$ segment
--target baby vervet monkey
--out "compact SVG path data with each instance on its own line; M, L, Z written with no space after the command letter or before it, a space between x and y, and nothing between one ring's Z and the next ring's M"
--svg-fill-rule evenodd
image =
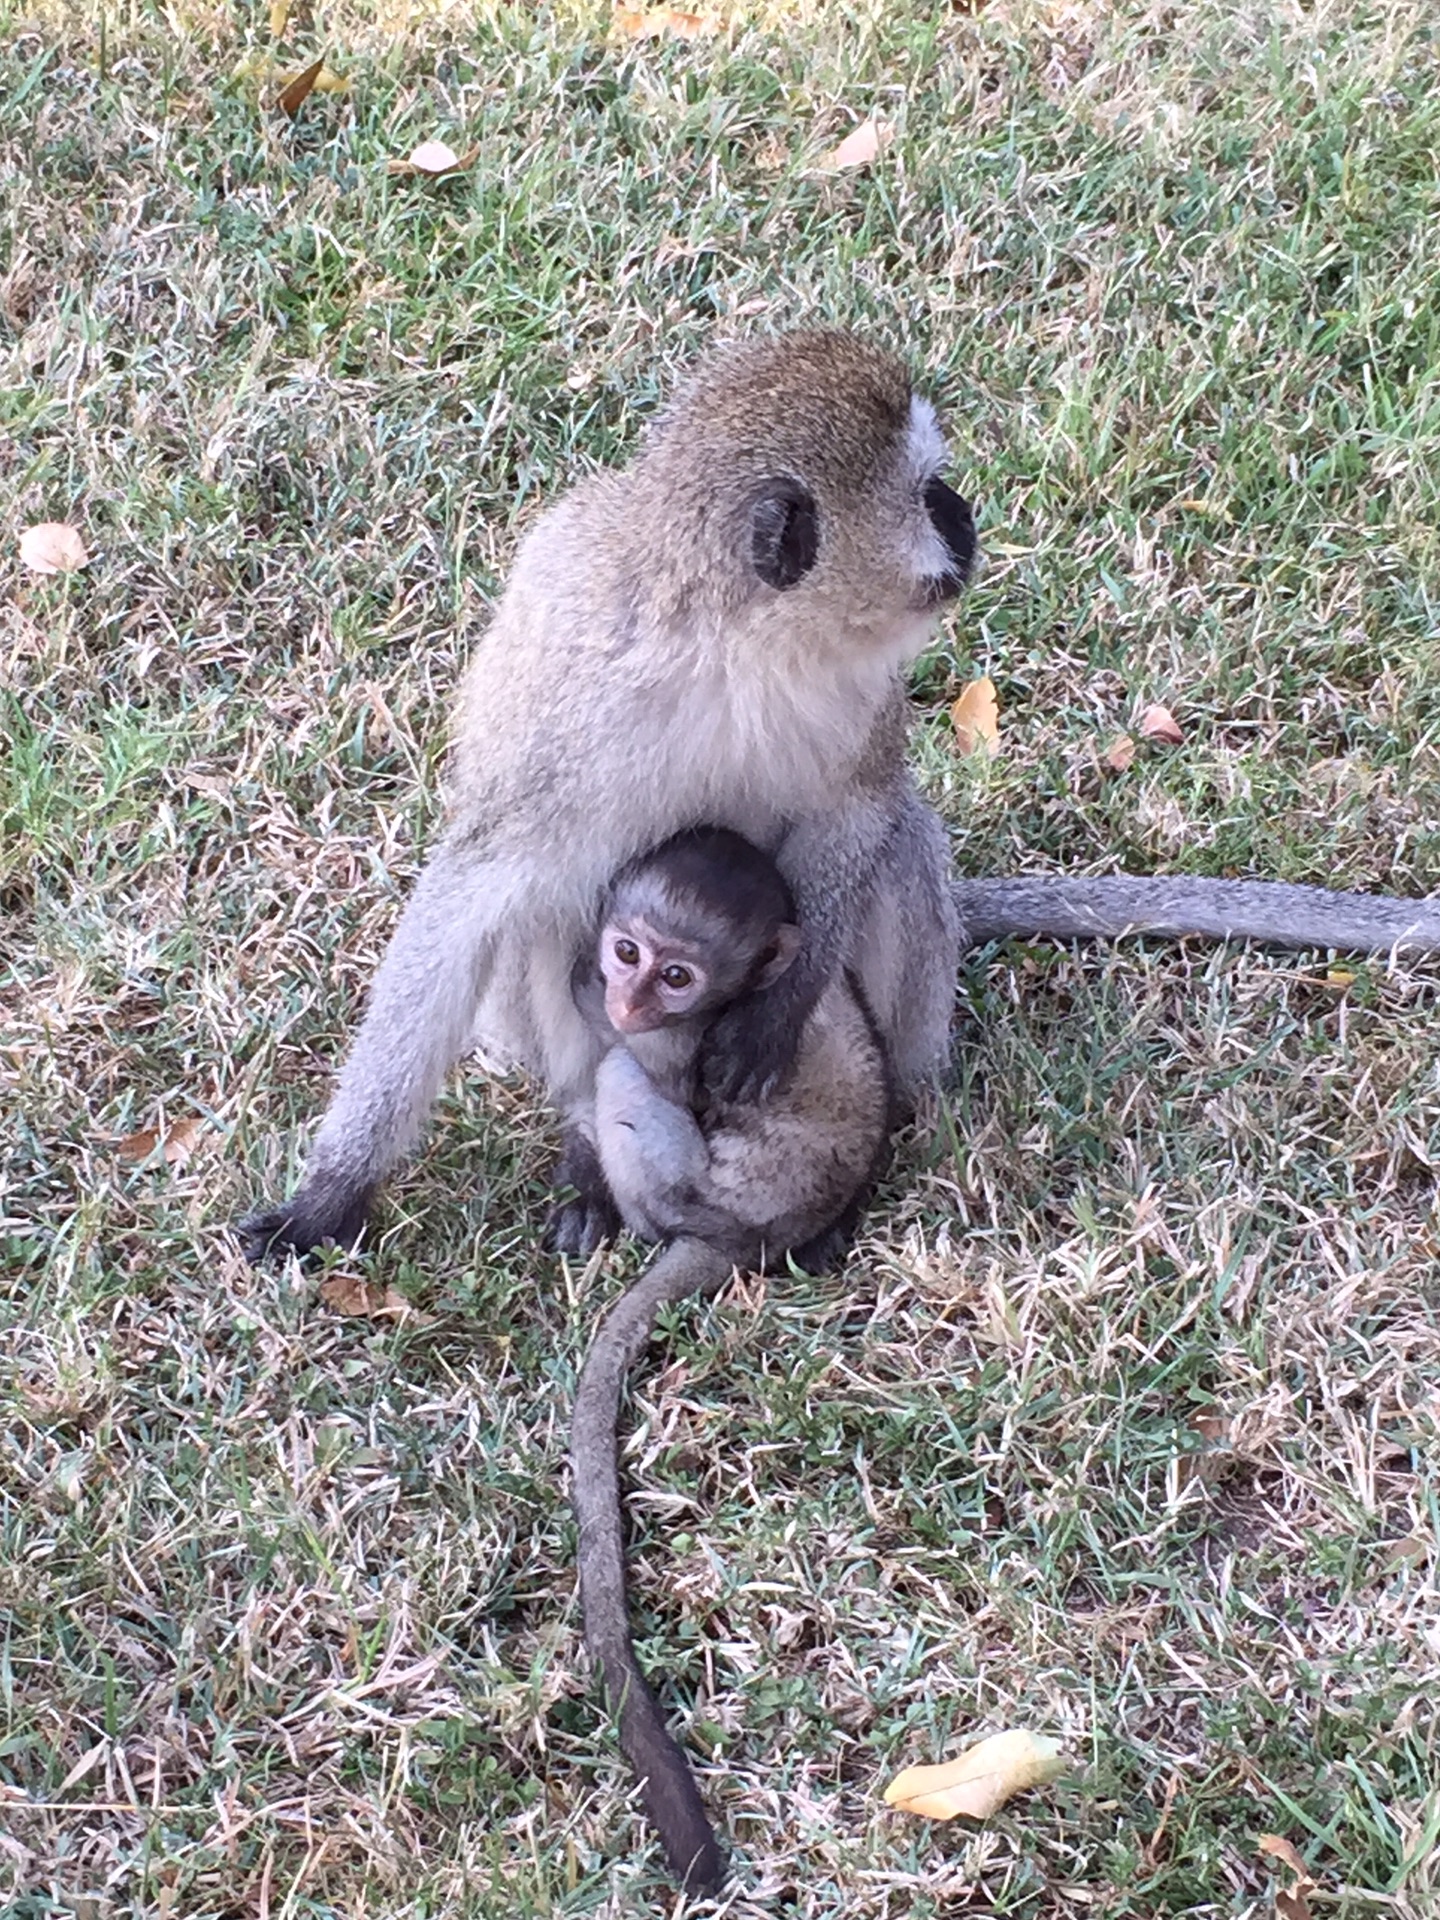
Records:
M607 1046L596 1072L594 1127L599 1160L620 1215L631 1230L649 1239L700 1238L732 1262L758 1268L792 1253L800 1266L829 1265L835 1250L816 1248L865 1186L888 1130L892 1092L884 1051L856 981L843 973L832 979L802 1029L795 1066L778 1092L758 1101L705 1100L697 1079L698 1058L710 1023L723 1008L770 989L794 962L801 940L790 893L774 862L735 832L701 828L679 835L625 868L615 882L596 951L575 971L576 1002Z
M828 1265L842 1250L879 1165L897 1109L884 1048L856 980L846 972L833 977L802 1024L792 1070L777 1090L748 1102L707 1099L696 1071L709 1023L727 1006L757 1004L794 962L801 940L791 896L773 861L733 831L702 828L679 835L625 867L614 883L596 948L574 970L576 1003L604 1047L596 1072L593 1130L597 1161L620 1215L632 1231L670 1243L600 1324L580 1378L572 1430L572 1494L579 1527L578 1563L586 1642L619 1718L620 1742L641 1781L642 1798L677 1878L691 1891L714 1891L725 1879L724 1861L687 1761L671 1736L634 1657L626 1599L616 1428L624 1377L648 1340L660 1305L720 1286L735 1266Z

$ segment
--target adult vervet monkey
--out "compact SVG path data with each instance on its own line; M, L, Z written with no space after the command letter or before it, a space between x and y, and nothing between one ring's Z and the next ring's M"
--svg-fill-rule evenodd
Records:
M838 966L853 965L879 1022L902 1093L912 1095L944 1053L955 963L962 939L1022 934L1211 933L1303 945L1414 952L1440 948L1440 905L1253 882L1111 878L966 881L952 898L945 833L904 770L906 706L900 675L970 571L976 542L969 508L939 479L946 453L933 411L891 356L845 333L815 331L731 346L705 358L626 472L589 478L545 513L520 545L509 584L462 687L456 719L449 822L401 919L299 1188L286 1204L241 1223L249 1254L356 1239L378 1184L416 1137L446 1071L476 1033L536 1072L568 1119L562 1174L580 1196L556 1216L553 1243L576 1251L594 1245L616 1222L588 1132L597 1043L570 999L569 978L610 875L635 854L701 821L734 828L774 855L794 893L804 937L795 963L773 993L722 1014L710 1043L706 1082L726 1097L754 1096L783 1075L805 1017Z
M571 999L570 976L612 875L633 856L700 822L734 829L774 856L794 895L802 937L790 968L770 990L721 1014L706 1044L705 1083L720 1098L756 1098L786 1073L806 1018L841 965L853 967L878 1023L901 1094L911 1098L945 1053L958 943L944 832L905 769L906 701L900 676L972 569L976 540L969 508L940 478L946 452L934 412L893 357L845 333L816 331L732 346L709 357L659 421L629 471L590 478L544 514L519 547L509 584L463 684L456 717L449 822L398 926L300 1185L287 1204L243 1223L250 1253L355 1240L379 1181L414 1140L446 1070L476 1032L538 1074L569 1121L562 1173L580 1195L555 1221L554 1243L577 1251L595 1244L616 1220L590 1140L590 1108L600 1044Z

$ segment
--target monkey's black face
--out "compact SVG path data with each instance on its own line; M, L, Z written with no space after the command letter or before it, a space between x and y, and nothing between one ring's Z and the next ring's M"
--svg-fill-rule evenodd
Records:
M926 512L947 553L949 563L943 572L925 582L925 598L927 606L939 606L957 596L967 583L973 566L977 543L973 517L969 504L937 477L926 482L923 496Z

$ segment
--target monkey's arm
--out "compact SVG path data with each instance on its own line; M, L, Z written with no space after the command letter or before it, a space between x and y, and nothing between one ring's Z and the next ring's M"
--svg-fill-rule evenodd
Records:
M296 1192L281 1206L248 1216L236 1229L248 1258L258 1262L274 1249L307 1252L325 1242L352 1245L363 1229L371 1197L397 1157L413 1144L445 1074L469 1040L480 990L492 964L498 933L520 906L522 872L512 863L488 858L472 844L457 840L441 843L420 876L371 989L367 1010Z
M1026 934L1067 938L1112 938L1131 933L1245 939L1291 948L1334 948L1360 952L1416 954L1440 950L1440 898L1409 900L1381 895L1360 895L1295 884L1178 876L1165 878L1118 876L1079 877L1034 875L1003 879L963 879L955 882L954 897L967 944Z
M712 1196L711 1149L690 1109L667 1098L625 1046L614 1046L601 1062L596 1075L596 1128L601 1164L623 1215L632 1228L668 1240L684 1234L718 1241L734 1238L735 1221L731 1210L716 1205Z
M844 961L873 891L881 857L904 803L904 792L863 786L828 812L809 815L791 825L775 856L794 894L802 944L788 970L761 992L742 997L716 1017L705 1039L700 1071L706 1090L718 1103L750 1105L765 1099L782 1081L793 1064L802 1032L820 997Z

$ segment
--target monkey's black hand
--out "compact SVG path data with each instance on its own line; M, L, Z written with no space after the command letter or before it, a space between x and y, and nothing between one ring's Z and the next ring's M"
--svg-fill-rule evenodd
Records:
M778 987L740 1000L717 1016L708 1030L701 1050L699 1071L702 1088L712 1101L724 1104L751 1104L764 1099L780 1085L794 1063L808 1007L798 1005Z
M354 1246L363 1233L373 1189L346 1192L328 1191L304 1182L285 1205L249 1215L236 1224L235 1231L247 1260L255 1265L291 1252L304 1256L327 1243L347 1248Z
M557 1188L573 1188L575 1197L557 1201L550 1211L543 1234L543 1243L550 1252L587 1256L619 1230L620 1218L593 1143L578 1127L567 1127L555 1178Z

